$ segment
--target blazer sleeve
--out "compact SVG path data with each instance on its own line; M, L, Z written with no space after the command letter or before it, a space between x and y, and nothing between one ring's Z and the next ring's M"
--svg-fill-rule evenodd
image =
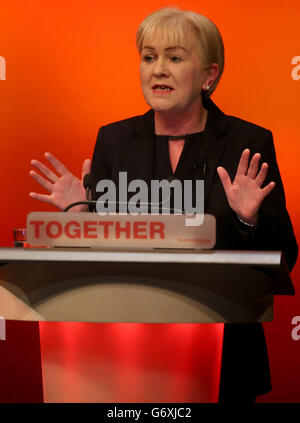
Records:
M93 182L92 191L92 197L94 201L99 197L96 191L96 187L98 182L103 179L111 179L111 154L112 154L109 150L105 136L105 127L101 127L98 132L96 142L92 159L91 170L92 178Z
M268 163L268 174L264 186L268 184L270 181L274 181L276 185L269 195L264 199L259 211L258 221L252 236L252 248L259 250L282 250L289 269L292 269L296 261L298 253L298 247L289 215L286 206L285 195L283 186L277 162L272 133L268 130L261 151L261 163L265 162Z

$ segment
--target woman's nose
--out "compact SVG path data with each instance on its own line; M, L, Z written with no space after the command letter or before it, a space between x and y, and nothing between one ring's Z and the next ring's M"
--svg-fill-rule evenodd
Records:
M163 58L158 58L155 63L154 65L153 72L156 77L163 76L168 76L169 74L167 63L165 59Z

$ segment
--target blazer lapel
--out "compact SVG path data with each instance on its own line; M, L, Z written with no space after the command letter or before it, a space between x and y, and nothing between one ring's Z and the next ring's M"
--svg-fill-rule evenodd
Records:
M216 170L225 146L225 137L227 130L227 117L210 99L204 104L208 111L208 117L205 132L203 146L200 155L199 162L205 165L204 182L204 199L206 203L214 178L219 177Z
M130 143L129 159L130 163L129 170L129 180L136 179L141 179L150 184L153 172L154 148L154 111L151 109L143 115L138 118L134 121L133 128L134 136Z

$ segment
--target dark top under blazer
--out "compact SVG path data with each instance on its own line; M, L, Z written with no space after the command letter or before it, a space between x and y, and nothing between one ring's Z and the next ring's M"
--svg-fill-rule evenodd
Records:
M217 221L217 236L216 249L282 250L290 271L294 265L297 257L298 249L290 219L286 207L283 187L276 159L272 133L267 129L232 116L226 115L209 99L204 105L208 113L200 156L195 158L195 163L206 163L206 169L204 182L205 198L205 212L213 214ZM150 184L153 177L154 143L154 112L151 110L143 115L116 122L100 128L97 139L92 162L92 173L96 182L102 179L112 179L118 187L119 171L127 172L128 180L141 179ZM222 398L236 398L241 392L243 396L247 390L250 395L264 393L271 389L267 352L262 325L258 324L241 325L237 324L225 324L220 391ZM272 180L277 184L272 192L267 196L260 207L257 226L252 230L240 223L235 214L230 208L222 185L216 170L217 166L224 166L233 181L241 154L245 148L250 148L252 155L256 152L261 153L261 163L266 162L270 165L265 184ZM99 196L93 187L93 199Z

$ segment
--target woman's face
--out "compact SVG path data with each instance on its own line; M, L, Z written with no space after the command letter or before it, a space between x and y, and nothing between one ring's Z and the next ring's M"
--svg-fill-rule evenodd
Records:
M207 85L208 75L208 71L202 68L197 49L195 36L192 33L189 39L189 45L185 46L164 44L160 33L157 30L155 36L151 38L145 37L141 54L140 72L141 84L144 97L147 103L157 112L169 114L173 112L176 114L194 110L198 111L202 104L201 90Z

